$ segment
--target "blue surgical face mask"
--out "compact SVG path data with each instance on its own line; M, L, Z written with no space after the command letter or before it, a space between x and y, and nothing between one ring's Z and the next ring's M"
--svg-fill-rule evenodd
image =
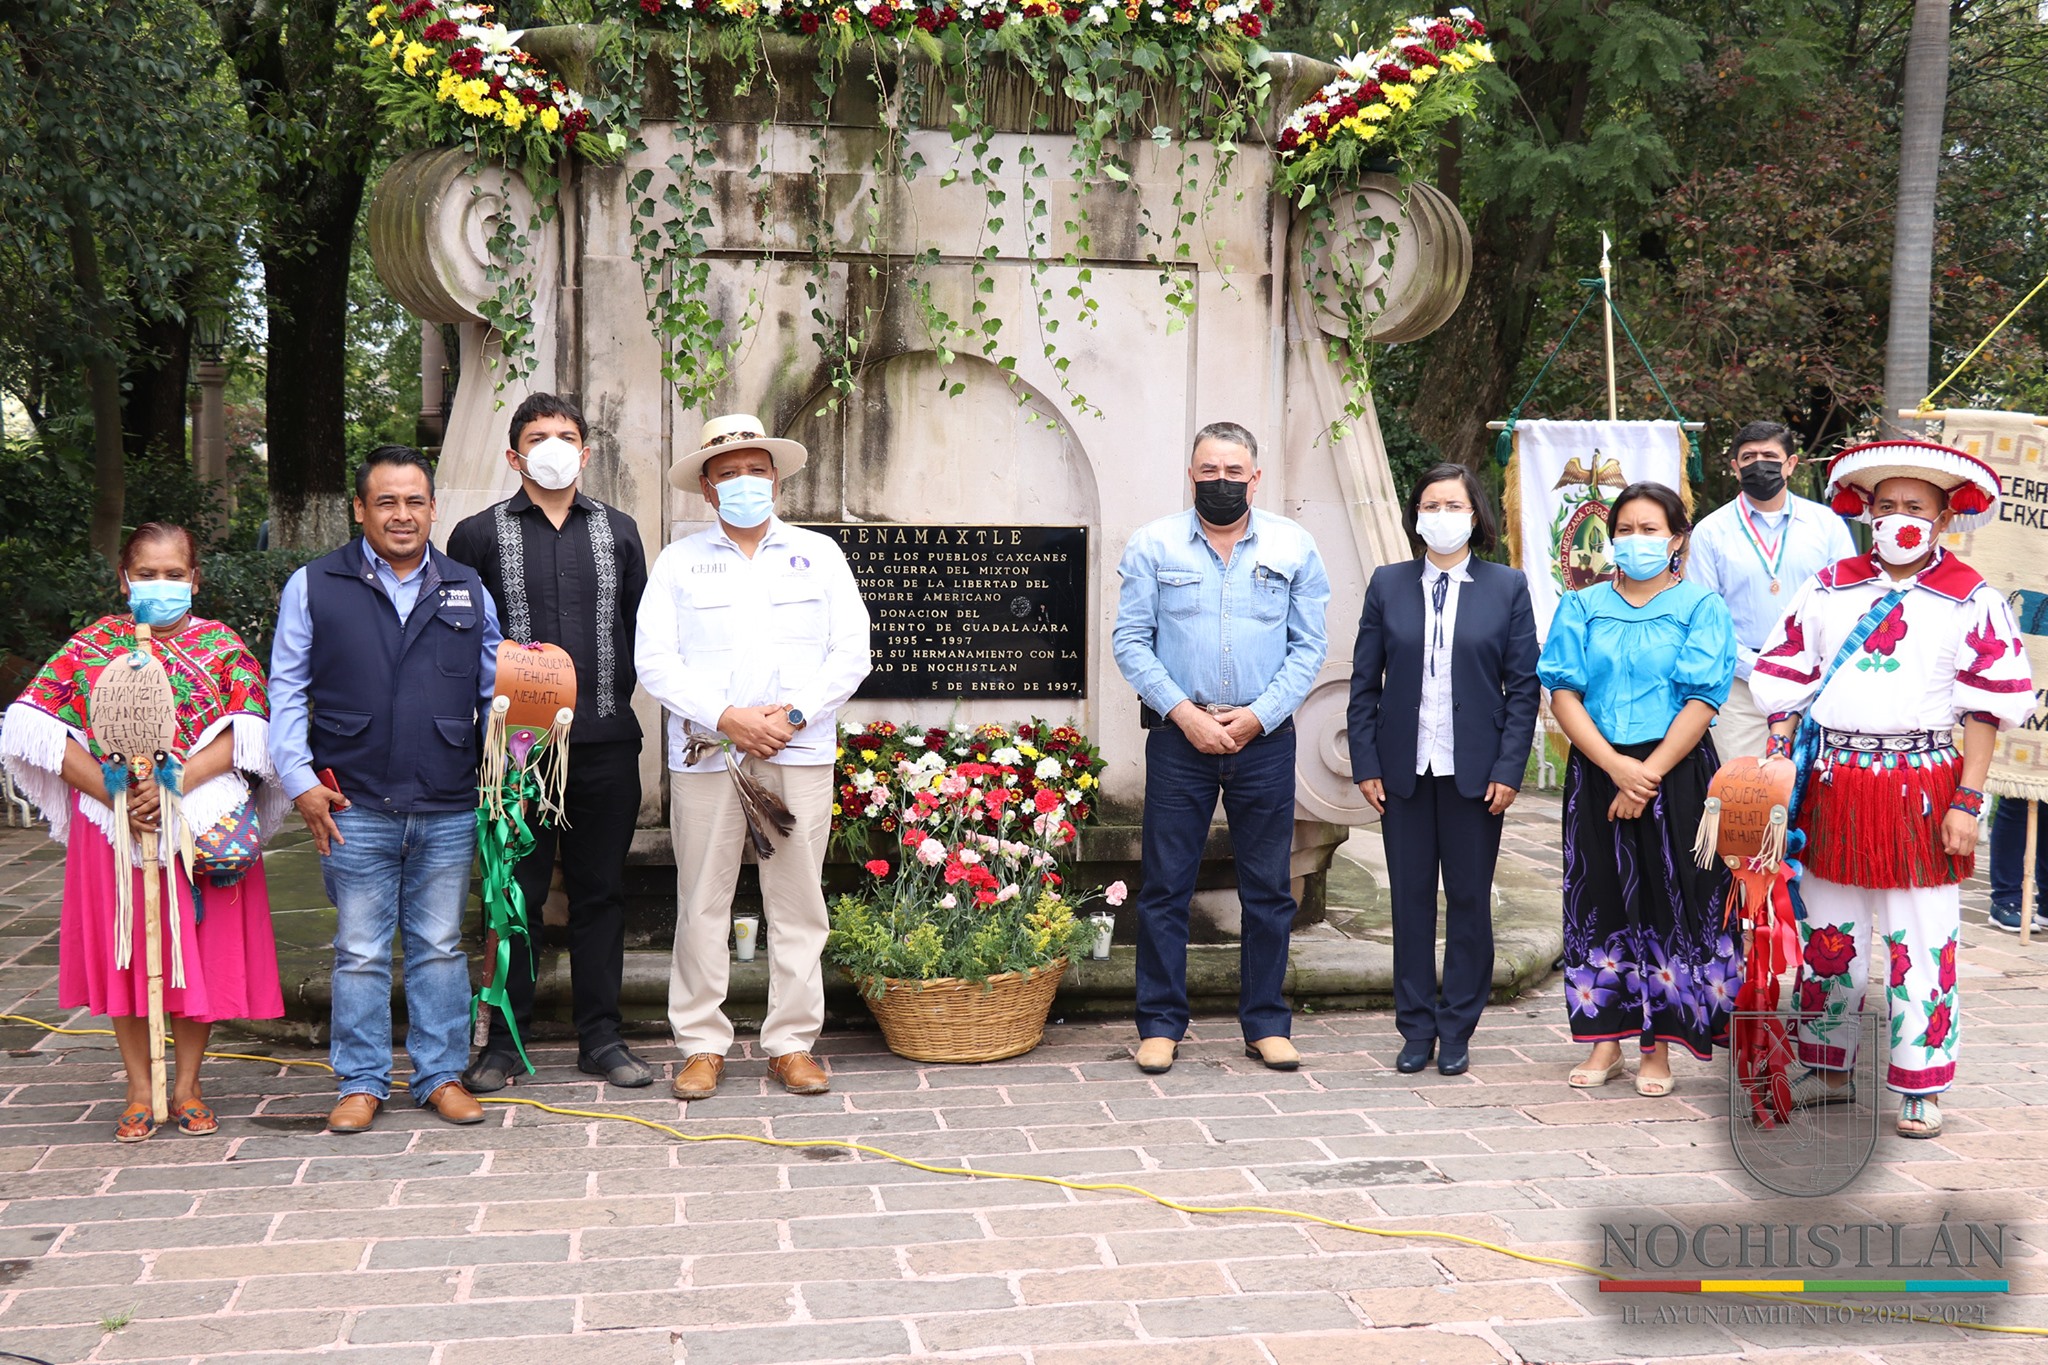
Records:
M756 476L740 475L715 485L718 498L717 509L720 519L729 525L744 529L758 526L768 519L773 509L774 487L772 480Z
M192 601L192 585L189 581L167 580L131 581L127 601L136 623L154 628L172 625L190 612Z
M1642 581L1655 578L1669 567L1671 558L1671 543L1669 537L1642 535L1631 535L1614 538L1611 543L1611 556L1618 569L1631 580Z

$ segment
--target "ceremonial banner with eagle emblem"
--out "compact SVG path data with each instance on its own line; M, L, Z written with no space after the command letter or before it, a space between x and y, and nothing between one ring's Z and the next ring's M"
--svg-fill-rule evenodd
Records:
M1943 412L1941 440L1984 462L1999 476L2002 492L1995 519L1975 530L1945 537L1946 544L2006 598L2021 632L2036 685L2034 713L2027 722L2000 735L1986 785L1991 793L2034 800L2048 799L2048 714L2042 704L2048 679L2048 576L2041 567L2048 562L2048 432L2032 414L1977 410Z
M1678 422L1521 421L1514 428L1514 453L1506 472L1505 527L1511 563L1526 572L1540 640L1562 595L1612 577L1605 518L1613 498L1629 484L1650 479L1680 491L1689 509L1692 501L1685 479L1686 441Z

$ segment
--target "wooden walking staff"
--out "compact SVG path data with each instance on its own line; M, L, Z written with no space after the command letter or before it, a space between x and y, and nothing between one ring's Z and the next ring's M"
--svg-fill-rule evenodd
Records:
M126 940L132 917L132 881L125 852L129 838L127 785L135 771L157 772L160 756L174 752L177 714L170 679L151 648L150 627L136 624L137 647L107 667L89 691L87 711L88 728L107 765L125 769L120 791L109 790L116 803L111 842L116 850L117 944ZM152 1109L155 1122L162 1125L169 1117L164 1046L166 1023L164 1003L165 913L177 914L178 906L164 902L159 831L141 832L144 938ZM166 792L159 816L159 830L165 815L173 809ZM174 964L177 976L182 978L182 964Z
M1603 314L1607 392L1608 421L1618 421L1618 401L1613 327L1615 312L1612 293L1612 276L1610 256L1610 243L1607 233L1602 231L1602 252L1599 269L1604 305Z

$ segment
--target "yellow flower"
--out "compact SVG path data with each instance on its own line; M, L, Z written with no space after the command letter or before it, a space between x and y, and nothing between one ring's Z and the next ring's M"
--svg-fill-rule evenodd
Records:
M422 43L415 41L408 44L403 55L403 64L408 75L417 75L426 62L432 57L432 50Z
M1370 123L1382 122L1390 118L1393 111L1383 102L1364 107L1356 117Z
M1017 746L1019 754L1027 759L1035 761L1041 756L1039 751L1034 747L1028 744L1021 744Z
M381 46L386 42L388 35L380 29L376 32L371 41L370 46L374 48Z
M1084 791L1097 785L1097 779L1091 774L1085 773L1076 779L1076 786Z
M843 814L841 805L835 801L831 808L831 813L836 816Z
M1435 69L1425 66L1418 66L1414 71L1411 78L1413 83L1418 86L1423 84L1434 77Z
M379 4L372 7L367 14L367 20L374 25L388 10L388 6L384 4Z
M504 90L501 95L502 113L497 115L508 129L516 131L527 121L528 115L525 107L510 90Z
M865 749L861 751L861 757L863 761L872 762L876 760L877 756L877 751L870 749Z
M543 128L550 133L557 131L561 122L559 113L555 108L549 107L542 110L539 116L539 120Z
M445 102L455 97L462 84L462 78L451 70L445 70L441 73L436 93L437 100Z
M1404 111L1413 105L1417 96L1411 87L1403 85L1395 85L1384 88L1383 98L1395 111Z

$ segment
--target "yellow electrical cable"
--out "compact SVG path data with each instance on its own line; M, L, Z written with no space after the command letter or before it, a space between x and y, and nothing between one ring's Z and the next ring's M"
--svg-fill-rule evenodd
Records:
M1918 404L1917 411L1923 413L1932 412L1935 399L1992 341L2048 284L2048 276L2044 276L2005 317L2001 319L1967 356L1938 384Z
M559 1116L628 1123L659 1132L685 1143L739 1142L785 1149L828 1147L857 1152L928 1173L969 1178L1036 1183L1079 1192L1121 1192L1143 1198L1162 1207L1192 1215L1257 1215L1293 1219L1358 1234L1389 1239L1421 1239L1448 1242L1492 1252L1528 1263L1582 1272L1607 1281L1624 1278L1600 1267L1531 1253L1463 1234L1422 1229L1383 1229L1347 1222L1304 1211L1256 1205L1194 1206L1127 1183L1074 1181L1051 1176L938 1165L910 1158L874 1146L843 1139L778 1139L749 1134L690 1134L662 1122L634 1115L572 1109L530 1099L490 1096L478 1098L481 1104L525 1106ZM2048 1336L2048 1328L1955 1322L1908 1313L1909 1321L2003 1334ZM317 1060L207 1051L205 1057L332 1070L329 1064ZM0 1013L0 1021L13 1021L71 1036L112 1036L112 1030L64 1028L27 1016ZM1834 1308L1852 1308L1838 1301L1773 1295L1745 1295L1760 1301Z

